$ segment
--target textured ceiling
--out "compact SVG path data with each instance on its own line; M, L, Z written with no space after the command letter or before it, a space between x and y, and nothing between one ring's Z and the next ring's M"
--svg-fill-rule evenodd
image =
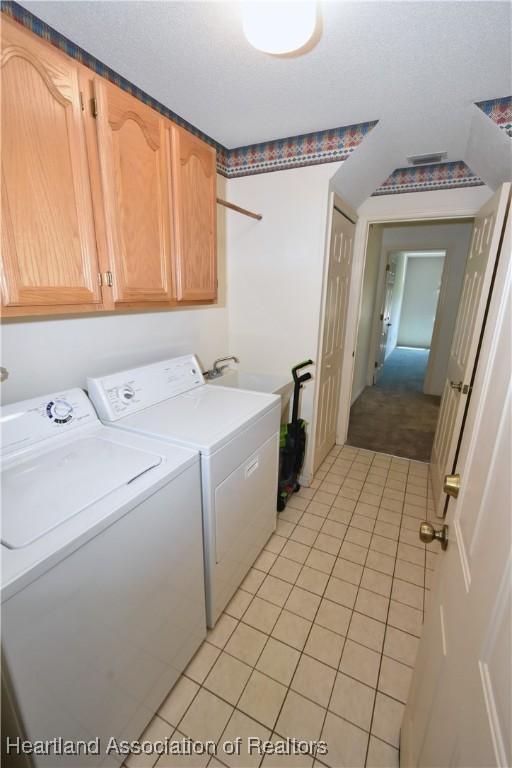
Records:
M508 138L475 106L475 102L508 95L511 91L511 4L507 1L448 0L321 2L322 34L315 48L298 57L276 58L252 49L241 33L240 3L136 0L48 0L31 2L24 0L20 4L205 133L228 148L378 119L378 124L336 174L337 188L356 207L397 168L405 166L409 155L446 151L448 161L464 160L492 188L509 175L510 157Z
M506 95L510 89L510 6L508 2L386 2L320 2L323 26L321 39L312 51L294 58L278 58L253 50L242 35L238 3L213 2L93 1L57 2L21 2L29 10L228 148L302 133L377 119L392 126L397 141L403 144L403 156L447 149L450 159L462 158L469 131L468 106L476 101Z

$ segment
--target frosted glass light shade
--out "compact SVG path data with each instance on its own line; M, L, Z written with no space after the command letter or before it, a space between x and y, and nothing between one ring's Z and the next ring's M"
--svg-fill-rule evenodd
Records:
M302 48L312 37L316 24L316 2L274 2L263 0L258 2L242 2L241 7L243 30L248 42L257 49L272 54L285 54Z

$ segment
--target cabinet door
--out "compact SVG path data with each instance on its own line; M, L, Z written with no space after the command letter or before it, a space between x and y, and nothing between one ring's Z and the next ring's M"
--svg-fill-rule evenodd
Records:
M195 136L176 126L172 126L171 132L172 142L172 156L173 204L175 235L175 258L177 299L182 300L215 300L217 291L216 264L216 167L215 150Z
M130 95L105 81L95 80L97 116L98 148L102 181L107 245L113 278L114 301L140 303L170 301L173 296L170 250L172 240L168 190L169 178L168 146L165 137L165 121L159 114Z
M1 57L2 91L1 127L2 135L2 300L7 314L27 314L47 311L79 311L99 309L101 304L95 236L77 63L14 23L2 18L2 53Z

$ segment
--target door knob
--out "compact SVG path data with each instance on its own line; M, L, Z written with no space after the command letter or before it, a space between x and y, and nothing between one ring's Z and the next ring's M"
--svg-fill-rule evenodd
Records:
M443 487L444 492L450 496L457 498L459 493L460 487L460 474L454 474L452 475L445 475Z
M425 543L429 543L436 539L440 542L442 550L446 550L448 543L448 526L444 525L439 529L435 529L431 523L425 521L420 524L419 535L420 540Z
M462 391L463 386L463 382L461 381L457 383L453 381L450 381L450 386L451 388L460 392Z

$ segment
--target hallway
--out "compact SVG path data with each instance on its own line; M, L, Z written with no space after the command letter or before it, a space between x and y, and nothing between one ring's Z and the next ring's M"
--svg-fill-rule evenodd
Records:
M396 347L387 359L378 382L375 386L366 387L351 409L347 441L349 445L370 450L385 452L401 457L423 461L429 461L439 411L440 397L423 394L423 385L429 354L429 350Z

